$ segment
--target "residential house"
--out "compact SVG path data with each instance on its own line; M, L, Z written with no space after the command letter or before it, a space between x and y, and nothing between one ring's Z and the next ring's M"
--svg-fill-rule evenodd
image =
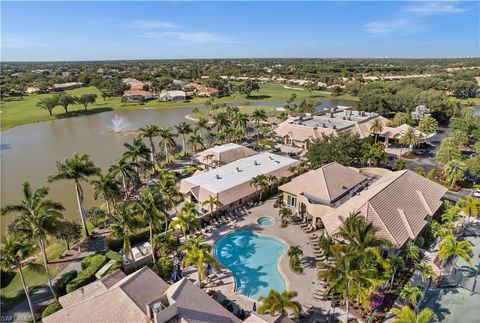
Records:
M65 83L53 84L53 86L49 87L49 91L52 92L58 92L66 90L74 89L79 87L83 85L83 83L79 82L67 82L69 83Z
M27 87L25 92L29 94L36 94L40 92L41 91L39 87L29 86Z
M185 101L186 99L186 94L184 91L172 90L173 91L169 91L161 92L159 96L160 101Z
M213 165L216 167L224 165L242 158L248 157L257 154L257 152L245 146L233 143L228 143L221 145L212 147L201 152L193 156L193 160L199 165L203 168L207 169Z
M127 85L128 85L130 90L133 91L143 91L144 89L145 83L136 79L130 78L124 78L126 79L122 79L122 82Z
M138 90L125 90L123 96L122 95L122 100L129 102L142 102L148 100L153 99L153 95L152 93L148 91Z

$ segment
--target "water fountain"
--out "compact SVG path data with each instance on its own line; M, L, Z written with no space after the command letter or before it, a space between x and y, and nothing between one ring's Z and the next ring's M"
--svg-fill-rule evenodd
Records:
M115 115L114 119L112 119L112 125L108 128L111 130L116 133L124 132L128 130L128 120L127 122L124 118L120 117L116 114Z

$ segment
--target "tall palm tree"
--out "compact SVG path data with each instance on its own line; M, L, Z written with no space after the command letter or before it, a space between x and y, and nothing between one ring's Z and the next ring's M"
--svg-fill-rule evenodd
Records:
M90 236L87 225L83 203L84 197L81 182L87 182L89 177L100 175L100 168L96 167L94 163L90 159L89 155L85 154L81 155L82 154L75 153L71 158L67 158L62 162L56 162L57 173L48 178L49 183L61 180L72 180L74 183L80 217L87 237Z
M199 134L195 133L192 135L191 135L188 141L191 145L193 149L194 153L195 153L199 150L196 148L204 149L205 147L202 137Z
M149 224L149 241L153 246L153 227L155 221L165 219L165 215L159 202L155 197L152 191L148 188L141 192L139 197L138 210L145 220L147 220ZM155 258L155 252L152 252L152 258L155 268L157 265Z
M245 129L248 123L249 119L248 115L244 113L236 113L233 117L233 123L234 127L238 129L243 130Z
M283 207L279 210L279 213L281 221L283 227L286 227L288 224L288 222L292 215L292 212L289 208Z
M214 256L211 254L212 246L207 244L203 243L204 238L201 234L199 237L186 241L187 242L178 249L185 253L181 263L182 267L184 268L192 264L196 266L198 275L197 280L198 285L201 289L202 283L202 279L205 279L206 275L205 269L205 265L210 265L214 267L218 270L221 268Z
M176 185L177 183L177 178L174 172L169 171L160 173L155 189L156 193L155 193L163 203L165 206L164 214L165 212L165 232L167 232L169 223L168 224L169 218L168 211L174 209L176 210L177 199L181 198L181 194L178 190Z
M148 138L150 145L150 160L154 168L155 168L156 163L155 158L155 145L153 141L153 138L159 136L160 132L160 128L156 125L147 125L144 127L140 128L140 136L143 138Z
M216 156L212 153L211 153L209 154L208 154L203 157L203 161L204 161L206 166L206 170L209 170L210 164L210 163L213 159Z
M200 137L203 139L203 129L208 130L206 131L210 130L209 122L207 118L203 116L199 117L198 121L197 121L195 130L198 130L199 132Z
M128 198L128 181L134 179L136 175L135 167L139 166L130 161L127 156L122 156L117 162L117 163L111 166L109 170L113 175L121 177L125 200Z
M94 193L94 199L96 200L100 197L102 198L107 208L108 212L111 216L112 212L111 204L121 196L121 188L120 183L111 172L106 173L108 174L103 175L99 175L98 179L91 181L93 187Z
M212 213L223 205L222 204L218 199L218 196L212 197L214 196L209 195L209 199L204 201L201 203L202 207L206 205L208 205L209 206L210 214L214 214Z
M259 124L262 122L266 121L268 118L266 113L264 109L260 109L258 108L254 110L252 114L252 119L253 119L256 126L258 129ZM257 132L257 137L259 134L257 130Z
M9 270L13 267L18 270L21 280L25 295L26 295L27 301L32 317L33 322L36 323L35 314L33 308L32 303L29 292L29 289L26 283L22 268L23 268L22 262L34 253L35 246L30 240L18 238L9 234L2 236L0 248L0 267L5 270Z
M438 121L434 118L430 116L427 116L419 121L418 130L428 134L435 133L438 129L438 125L439 127Z
M396 274L399 269L403 269L405 266L405 262L402 257L398 256L393 256L389 258L388 261L390 265L391 274L390 283L390 288L392 288Z
M257 195L259 192L259 201L263 200L262 199L263 192L268 185L267 179L266 175L258 175L254 177L253 177L250 183L250 186L254 186L257 192Z
M372 123L371 127L370 128L370 132L374 134L375 134L375 143L377 143L377 139L379 134L382 133L383 129L383 125L381 121L379 119L375 119Z
M464 176L467 169L466 164L463 162L459 160L451 160L446 163L446 164L443 171L447 178L447 184L451 187L459 180L461 180Z
M114 236L119 239L123 239L123 253L125 257L130 258L133 262L136 271L136 264L132 250L131 246L130 235L134 233L141 224L141 222L136 216L137 211L135 205L126 202L122 202L116 210L116 214L111 217L111 225L110 227L112 231Z
M298 317L301 311L301 304L293 300L297 296L297 292L293 291L284 291L281 293L271 289L267 296L260 296L259 301L263 303L258 309L259 314L264 314L267 312L272 316L280 315L285 316L288 314L287 310L290 310Z
M148 159L151 152L144 142L141 137L136 137L135 139L134 137L132 144L128 143L124 143L124 147L128 150L124 152L123 156L130 158L130 159L135 166L135 170L138 174L138 165L139 159L149 160Z
M165 157L166 162L168 163L169 159L169 153L171 149L177 146L174 139L176 137L172 129L173 128L167 127L169 128L161 128L159 132L160 140L158 145L163 146Z
M467 196L462 200L458 201L456 204L461 210L463 212L464 216L462 219L462 226L463 228L465 217L467 217L468 218L472 216L478 217L480 213L480 200L476 199L471 196Z
M229 128L229 127L231 123L230 119L228 117L227 113L223 112L218 112L212 117L214 122L213 126L217 129L217 132L221 132L224 131Z
M443 261L451 258L452 262L451 271L453 271L454 266L458 257L462 258L470 266L472 265L471 260L472 255L473 257L473 252L471 243L467 240L463 241L458 241L455 237L450 235L444 238L444 240L440 243L439 248L439 258Z
M393 321L393 323L428 323L432 320L433 316L433 311L428 308L423 309L417 316L415 313L409 306L403 306L401 309L393 308L392 313L396 316Z
M48 187L41 187L32 192L30 184L26 181L23 185L23 199L17 204L4 205L1 209L1 215L12 213L19 213L19 217L14 221L15 225L15 230L24 234L28 237L37 242L42 254L49 287L56 301L57 297L52 285L50 273L48 266L48 259L46 251L46 243L47 237L55 231L59 223L63 218L62 212L64 208L61 204L47 198L49 191Z
M413 151L413 147L419 145L421 141L420 137L417 134L415 129L411 127L409 129L402 134L399 140L400 143L409 147L409 151L411 152Z
M198 213L193 202L186 202L177 214L176 218L170 223L170 228L179 228L182 233L183 233L185 241L187 240L186 234L199 227Z
M192 131L191 125L183 121L176 125L175 128L178 134L182 136L182 140L183 154L186 155L186 148L187 150L186 144L186 140L185 136L193 132Z

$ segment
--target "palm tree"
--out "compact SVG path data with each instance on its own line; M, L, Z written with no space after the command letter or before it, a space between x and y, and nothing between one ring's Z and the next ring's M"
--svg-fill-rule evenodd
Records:
M372 123L372 124L370 128L370 132L374 134L375 134L375 143L377 143L378 134L382 133L383 129L383 125L381 121L379 119L375 119Z
M287 310L291 310L297 317L300 315L301 309L301 304L293 300L297 296L297 292L293 291L284 291L281 293L271 289L267 296L260 296L259 301L263 303L258 309L259 314L264 314L267 312L272 316L280 315L285 316L288 314Z
M197 151L197 148L204 149L205 147L202 137L199 134L195 133L192 135L191 135L188 141L191 145L193 149L194 153L198 152Z
M128 197L128 180L134 179L136 174L135 169L138 165L128 160L127 156L122 156L117 162L117 163L111 166L109 170L113 175L117 176L121 176L125 199L129 198Z
M205 279L206 275L205 269L204 265L210 265L219 270L220 266L215 258L211 253L212 246L201 242L203 241L204 237L201 235L195 239L189 240L183 245L178 249L185 253L181 263L182 267L184 268L192 264L196 266L198 275L197 280L198 285L201 289L202 283L202 279Z
M385 150L385 145L382 143L376 143L372 145L371 144L370 148L366 151L364 157L367 161L369 167L372 163L374 167L378 166L382 160L385 164L388 160L388 156Z
M123 239L123 254L128 260L128 256L133 262L136 271L136 264L132 250L131 246L130 235L134 233L141 223L140 219L137 219L135 215L137 211L135 205L124 202L119 205L119 206L116 210L116 214L111 217L111 225L110 227L112 231L114 236L119 239Z
M396 316L392 323L428 323L432 320L433 316L433 311L428 308L423 309L417 316L415 313L409 306L403 306L401 309L393 308L392 313Z
M9 270L13 267L18 270L21 280L25 295L26 295L27 301L32 317L33 322L36 323L35 314L29 293L29 289L26 283L23 272L22 268L23 268L22 262L34 253L35 246L30 240L26 239L22 239L9 235L3 235L2 238L0 248L0 267L5 270Z
M401 144L409 146L409 151L411 152L413 151L413 147L419 145L421 141L420 137L417 134L415 129L411 127L408 130L403 133L399 140Z
M166 216L159 205L158 201L151 190L147 188L141 193L139 197L138 210L142 214L143 218L147 220L149 224L149 239L151 244L153 245L153 228L154 222L158 220L165 219ZM152 252L152 258L155 268L157 265L155 258L155 252Z
M128 151L125 151L123 155L131 160L133 165L135 165L135 170L138 174L138 163L139 159L149 160L148 159L151 152L150 150L143 141L140 137L136 137L135 139L134 137L132 144L126 143L124 143L124 147L126 147Z
M176 174L170 171L160 173L155 189L158 196L160 200L162 200L165 206L165 233L168 229L168 224L169 216L167 212L172 209L176 209L176 199L181 197L181 194L178 190L176 186L177 180Z
M149 139L150 147L150 160L154 168L156 164L155 159L155 146L153 141L153 137L155 137L159 136L160 132L160 128L158 126L154 125L147 125L144 127L140 128L140 136L143 138L147 138Z
M427 134L435 133L438 129L438 121L434 118L430 116L428 116L420 120L419 124L417 128L421 131Z
M396 274L399 269L403 269L405 267L405 263L402 257L398 256L393 256L388 259L388 260L390 267L391 273L390 284L390 288L392 288Z
M175 127L177 131L177 135L178 134L182 136L182 140L183 154L186 155L186 140L185 136L188 134L192 133L192 130L190 124L187 123L183 121L184 122L181 122L177 125Z
M209 170L210 164L209 160L210 161L212 161L215 156L213 153L209 153L211 154L208 154L203 157L203 161L204 161L206 166L206 170Z
M299 245L295 246L290 246L290 247L287 253L290 258L290 262L292 266L300 266L300 261L299 257L303 255L303 252Z
M435 279L437 275L435 273L430 265L424 262L419 262L415 267L415 269L419 271L421 276L422 282L425 286L426 284L428 279Z
M199 117L198 121L197 121L195 130L198 130L199 132L200 137L203 139L203 129L208 130L206 131L210 130L209 122L207 118L203 116Z
M33 240L37 242L42 254L46 275L47 273L48 284L55 300L58 300L52 285L50 273L48 266L48 259L46 251L46 243L47 237L55 231L59 223L64 218L61 212L65 210L61 204L46 198L50 190L46 187L41 187L33 192L29 183L25 182L23 185L23 200L16 204L5 205L1 209L1 214L4 215L12 213L20 213L19 217L14 222L16 231L21 232Z
M266 113L264 109L260 109L258 108L254 110L252 114L252 117L257 128L260 123L266 121L268 118ZM257 137L259 135L258 131L257 133Z
M462 200L458 201L456 204L461 210L463 212L464 216L462 219L462 226L463 228L465 216L466 217L470 218L472 215L478 217L480 212L480 200L476 199L471 196L467 196Z
M229 127L231 123L228 117L227 113L223 112L217 112L213 117L214 124L213 125L217 130L217 132L221 132L225 130Z
M244 113L236 113L233 118L233 124L237 129L244 130L246 127L248 123L249 119L248 115Z
M416 261L420 260L420 249L414 242L410 241L408 241L405 247L404 253L407 259L413 262L418 262Z
M97 200L100 196L104 200L107 210L110 215L112 214L111 204L121 196L121 192L120 183L111 172L106 173L108 174L103 175L99 175L98 179L92 181L91 183L93 187L94 193L94 199Z
M187 232L190 232L199 226L198 217L197 218L198 213L193 202L187 202L181 209L177 214L176 218L170 223L170 228L179 228L182 233L183 233L185 241L188 241L186 236Z
M288 225L288 221L291 217L292 215L292 211L288 208L284 207L279 210L279 214L281 219L282 226L285 227Z
M267 179L266 175L258 175L254 177L253 177L250 183L250 186L254 186L257 192L258 194L259 192L259 201L263 200L262 199L263 191L268 185Z
M210 210L210 214L213 214L213 211L216 210L222 206L222 203L219 201L217 196L215 197L209 195L209 199L204 201L201 203L202 207L206 205L208 205Z
M61 180L73 180L75 189L80 217L87 237L90 237L86 221L83 203L83 190L81 186L81 181L87 182L89 177L94 176L98 176L100 173L100 168L96 167L94 163L90 159L89 155L85 154L81 155L76 152L71 158L67 158L62 162L56 162L57 173L48 178L49 183Z
M453 271L454 266L458 257L462 258L470 266L472 265L471 260L472 255L473 257L473 252L471 243L467 240L463 241L459 241L455 239L455 237L450 235L444 238L444 240L440 243L439 248L439 258L443 261L452 258L452 262L451 271Z
M159 143L160 146L163 146L165 157L166 162L168 163L169 159L169 150L177 146L174 140L175 136L175 135L170 127L167 128L161 128L159 131L160 140Z
M461 180L464 176L467 169L465 163L459 160L449 160L445 166L443 171L447 178L447 184L451 187L459 180Z
M401 288L399 292L399 298L408 304L411 304L414 308L417 304L418 299L422 296L423 292L421 291L423 290L418 287L411 284L413 283L408 283L401 287Z

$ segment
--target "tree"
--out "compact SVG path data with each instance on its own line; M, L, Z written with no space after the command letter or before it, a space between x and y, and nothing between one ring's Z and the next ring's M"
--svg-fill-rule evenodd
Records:
M472 216L479 217L480 213L480 200L476 199L471 196L466 196L463 200L459 200L456 204L461 210L464 214L464 217L470 217Z
M268 118L265 110L260 108L258 108L254 110L252 114L252 118L257 128L258 128L260 123L263 122L267 121ZM259 134L257 130L257 132L257 137Z
M129 158L134 166L136 173L138 173L138 163L139 159L148 160L151 152L144 142L140 137L136 137L135 139L134 137L132 144L126 143L124 143L124 147L128 150L124 152L123 156Z
M229 128L231 124L231 122L226 112L219 112L215 114L212 118L214 122L213 127L215 127L219 133Z
M392 121L390 122L390 126L394 127L398 127L399 126L407 123L408 119L408 117L406 113L402 112L397 112L394 117Z
M372 165L376 167L382 162L386 163L388 160L388 156L385 150L385 145L382 143L376 143L370 146L369 147L368 150L365 150L365 154L364 156L367 161L368 166Z
M202 116L200 116L196 124L196 129L198 129L200 137L203 139L203 129L208 130L206 131L210 130L209 121L206 117Z
M404 252L405 255L407 259L413 262L416 262L420 260L420 249L414 242L410 241L408 241L405 247Z
M55 300L58 300L52 285L50 273L48 266L48 259L46 251L46 243L47 237L53 234L58 224L63 218L62 212L64 208L61 204L47 198L49 191L48 187L41 187L32 192L30 183L26 182L23 185L23 199L17 204L4 205L1 209L1 214L4 215L12 213L19 213L19 217L14 220L15 226L15 231L21 232L26 236L37 242L43 257L44 266L48 281L48 284Z
M408 130L403 133L399 140L400 143L404 145L408 145L409 147L409 151L411 152L413 151L413 147L419 145L421 141L420 137L417 134L415 129L409 126Z
M264 314L268 312L271 316L281 315L285 316L289 313L286 311L291 310L298 318L301 311L301 304L293 300L297 296L297 292L293 291L284 291L280 293L274 290L270 290L268 296L260 296L259 301L263 303L258 309L259 314Z
M179 229L183 233L185 241L187 241L187 232L189 232L195 228L199 226L197 215L197 213L193 211L195 206L190 205L186 207L185 206L177 213L176 217L171 221L169 227L175 229Z
M287 208L284 207L279 210L279 214L281 219L282 227L286 227L288 224L288 222L292 215L292 211L288 208Z
M89 104L95 104L97 96L96 94L90 94L86 93L88 94L83 94L78 97L77 102L83 105L84 106L84 110L87 111L87 108Z
M306 156L311 165L311 167L316 168L328 163L335 162L339 163L345 166L359 166L363 164L366 147L363 145L359 144L359 136L348 131L346 132L341 132L336 134L322 135L322 138L313 143L307 152Z
M262 199L263 192L266 188L268 185L267 179L266 175L261 175L263 174L253 177L250 183L250 186L254 186L257 192L258 194L259 192L259 201L263 200Z
M28 258L29 256L33 254L35 247L33 243L29 240L16 237L9 234L2 236L0 248L0 267L5 270L9 270L13 267L18 270L21 280L25 295L26 295L27 301L32 317L32 321L35 323L35 314L29 293L29 289L26 283L23 272L22 268L23 268L22 262Z
M77 102L77 98L67 93L64 93L56 95L56 99L59 105L63 107L65 111L65 113L68 113L68 106L76 103Z
M197 269L197 284L201 289L202 283L202 279L205 279L206 275L205 269L205 265L210 265L219 270L220 266L214 256L211 254L212 246L207 244L203 243L204 238L201 234L199 237L186 241L186 243L179 248L180 251L185 253L185 254L181 262L183 268L193 264Z
M401 288L399 292L399 298L408 304L412 305L414 308L417 304L418 299L423 295L422 291L423 290L418 287L413 285L409 282L402 287Z
M77 242L81 239L81 225L76 222L65 220L62 221L57 224L57 230L52 234L58 239L64 241L68 250L70 250L71 244Z
M449 160L445 166L443 171L447 178L447 184L451 187L459 180L463 179L464 176L467 169L466 168L466 164L459 160Z
M71 158L67 158L62 162L56 162L57 173L48 178L49 183L61 180L73 180L76 194L79 213L86 236L90 236L86 222L83 201L84 197L81 182L87 182L89 177L100 175L100 168L96 167L94 163L90 159L89 155L85 154L81 155L82 154L75 153Z
M430 116L426 116L428 117L425 117L419 121L418 130L419 130L427 134L435 133L438 129L438 121L434 118Z
M206 154L203 158L203 162L204 161L206 166L206 170L208 171L211 164L211 162L215 156L213 153L208 153L210 154Z
M390 288L392 287L394 282L395 276L397 272L399 269L403 269L405 267L405 263L402 257L398 256L393 256L387 259L390 265L391 274L390 283Z
M421 276L422 282L424 285L425 286L429 278L430 279L435 279L437 275L435 273L430 265L424 262L419 262L415 267L415 269L419 271Z
M160 139L161 137L159 144L161 146L163 146L165 157L166 162L168 163L169 159L169 150L177 146L174 139L175 135L170 127L167 128L160 128L159 133Z
M246 81L240 84L237 88L238 92L239 92L246 95L247 98L251 96L250 95L253 91L257 91L257 93L260 89L260 87L258 83L254 81L250 80L246 80Z
M133 261L135 269L136 271L136 264L132 250L131 246L130 235L134 233L138 229L142 222L135 216L138 210L134 204L130 204L126 202L122 202L116 210L116 214L110 218L111 223L110 228L114 236L119 239L123 239L123 255Z
M155 145L153 141L153 138L159 136L160 134L160 129L158 126L154 125L147 125L144 127L140 128L140 136L143 138L148 138L150 145L150 160L155 170L156 161L155 160Z
M196 148L204 149L205 147L202 137L199 134L195 133L191 135L188 141L191 145L193 149L194 153L195 153L199 150Z
M209 195L209 199L204 201L201 204L203 208L206 205L208 205L210 214L213 214L214 210L216 210L222 206L222 203L218 200L218 196L212 197L214 196Z
M52 116L52 112L55 107L59 104L58 101L57 97L53 96L55 97L49 97L40 99L37 103L37 107L39 107L48 111L50 116Z
M186 140L185 136L188 134L192 133L191 125L185 122L180 122L179 124L175 126L177 133L178 134L182 136L182 140L183 154L186 155L186 148L187 150L186 144Z
M447 137L442 140L442 141L438 150L436 154L436 161L437 161L442 164L446 164L451 160L461 160L462 158L460 150L458 145L455 141L453 137Z
M443 261L452 258L452 265L451 270L453 270L455 262L458 257L462 258L470 266L472 266L471 259L473 252L471 243L467 240L463 241L459 241L453 236L451 235L444 238L444 240L440 243L439 248L439 258Z
M370 132L374 134L375 134L375 143L377 143L378 134L381 134L383 130L383 126L382 122L378 119L375 119L372 123L371 127L370 128Z
M91 184L93 187L94 194L93 196L96 201L100 197L102 198L107 208L108 213L112 216L112 210L111 205L121 196L121 192L120 183L115 177L113 173L109 172L104 175L99 175L98 179L92 181Z
M407 166L406 162L402 159L396 159L393 164L392 166L392 170L402 170L407 168Z
M403 306L401 309L393 308L392 313L396 316L392 323L428 323L432 320L433 316L433 311L428 308L423 309L417 316L415 313L409 306Z
M249 118L247 114L238 112L240 113L236 113L233 118L233 123L234 127L238 129L243 130L246 128L249 121Z
M136 173L135 169L138 165L130 161L127 156L122 156L117 162L117 163L111 166L109 170L114 176L120 175L122 182L124 193L125 200L128 198L128 180L131 180L135 178Z

